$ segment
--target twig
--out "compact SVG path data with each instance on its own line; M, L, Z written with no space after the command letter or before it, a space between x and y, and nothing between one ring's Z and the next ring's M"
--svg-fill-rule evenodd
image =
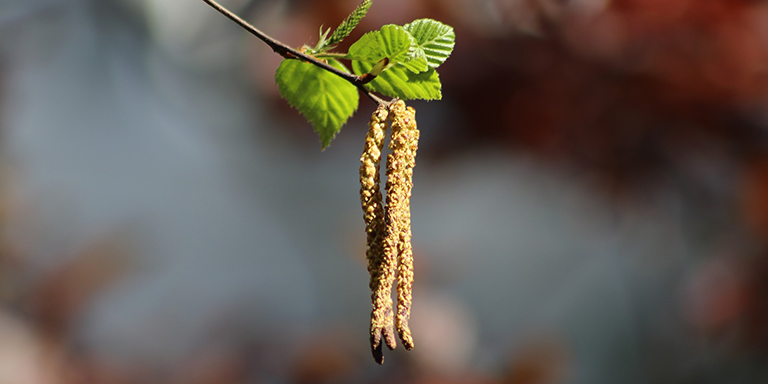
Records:
M378 104L383 105L390 104L374 94L364 86L376 76L371 76L367 74L359 76L345 72L313 57L290 47L269 36L219 4L213 0L202 0L219 12L267 44L272 50L286 59L300 59L303 61L308 62L334 74L344 79L357 87L359 91Z

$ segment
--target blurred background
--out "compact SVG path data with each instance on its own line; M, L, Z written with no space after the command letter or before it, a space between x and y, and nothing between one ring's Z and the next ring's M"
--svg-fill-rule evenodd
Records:
M364 255L364 227L358 194L359 155L373 103L362 98L359 110L324 153L310 125L278 96L272 77L281 57L199 0L0 0L0 384L140 383L482 383L486 384L625 383L768 383L768 1L750 0L377 0L347 45L367 30L428 16L456 27L456 50L440 71L444 98L439 102L413 102L422 134L412 202L416 276L412 322L416 350L387 352L381 367L370 356L367 333L370 304ZM225 5L276 38L292 46L316 42L319 26L335 27L359 1L220 0Z

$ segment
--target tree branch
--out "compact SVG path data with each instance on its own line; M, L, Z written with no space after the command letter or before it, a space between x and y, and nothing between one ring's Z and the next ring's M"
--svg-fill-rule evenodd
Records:
M375 77L368 74L358 76L340 70L330 65L311 56L290 47L269 36L219 4L213 0L201 0L203 1L228 18L267 44L272 50L286 59L299 59L303 61L308 62L334 74L344 79L357 87L359 91L378 104L390 104L366 89L365 84L371 81Z

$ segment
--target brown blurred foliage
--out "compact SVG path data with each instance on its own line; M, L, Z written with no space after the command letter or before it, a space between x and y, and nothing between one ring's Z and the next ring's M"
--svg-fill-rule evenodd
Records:
M466 36L473 41L457 45L457 56L464 45L479 71L470 71L475 76L463 76L460 84L447 84L451 80L446 73L446 88L452 89L473 123L471 133L477 139L501 140L516 148L532 151L549 158L563 159L622 183L637 181L675 163L675 153L697 150L701 142L712 143L735 160L747 163L762 150L764 136L756 114L764 103L766 50L768 42L760 22L768 10L764 5L749 1L612 1L593 11L535 1L524 3L551 4L530 15L538 21L537 35L509 35L498 37Z

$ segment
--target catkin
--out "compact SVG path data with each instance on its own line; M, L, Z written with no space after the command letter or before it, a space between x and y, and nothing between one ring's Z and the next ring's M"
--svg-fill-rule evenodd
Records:
M393 327L393 317L391 291L395 273L396 259L392 258L386 258L383 252L383 243L385 235L384 209L380 187L380 164L388 114L388 109L382 105L373 114L369 122L369 129L365 139L364 151L361 157L360 176L361 189L360 194L366 228L367 246L366 255L370 277L369 286L372 292L372 308L370 330L370 338L372 350L376 361L381 364L383 360L381 340L383 336L385 342L390 349L394 349L396 345Z
M414 346L408 323L412 301L413 269L413 254L411 242L410 200L413 183L412 179L419 134L416 124L414 108L406 107L402 100L397 100L388 107L381 105L372 115L365 141L364 151L361 157L360 178L361 186L360 193L366 226L367 242L366 256L370 275L369 285L372 292L372 308L370 328L370 338L373 355L378 364L383 363L382 345L386 344L391 349L396 348L395 328L407 351ZM387 157L386 205L384 206L380 188L380 166L387 119L391 121L390 153ZM391 291L395 278L397 278L397 311L393 314Z
M410 203L413 170L419 135L416 125L414 108L406 107L402 100L398 100L390 106L390 114L392 133L389 147L391 151L387 158L387 198L385 212L386 237L383 244L384 248L383 258L387 261L397 259L397 291L398 301L395 323L398 334L407 350L411 350L414 346L408 323L412 299L413 269L413 258L411 240Z

